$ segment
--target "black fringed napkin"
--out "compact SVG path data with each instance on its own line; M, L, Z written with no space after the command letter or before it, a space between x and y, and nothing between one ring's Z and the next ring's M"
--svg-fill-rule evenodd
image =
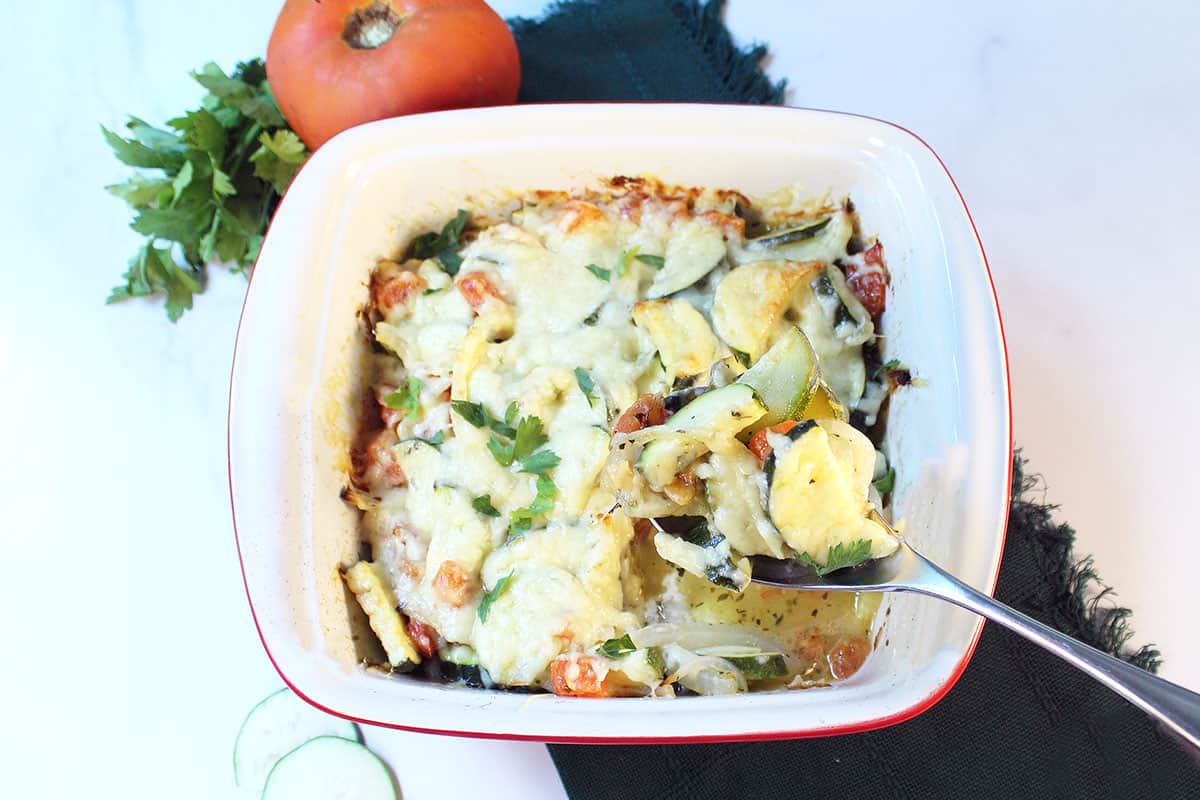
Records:
M770 800L774 798L1022 798L1200 798L1200 767L1193 756L1167 737L1142 713L1069 666L1011 634L989 625L965 674L944 700L914 720L883 730L854 735L785 742L660 746L551 746L551 753L569 795L576 800ZM722 0L570 0L553 5L541 21L513 20L523 60L522 102L677 100L754 103L781 103L784 86L772 84L758 69L765 48L736 49L721 21ZM1109 605L1089 561L1072 557L1073 530L1053 522L1050 507L1038 502L1018 460L1007 543L996 594L1003 601L1086 642L1154 671L1159 655L1151 648L1127 650L1129 611ZM803 13L819 13L819 7L805 7Z

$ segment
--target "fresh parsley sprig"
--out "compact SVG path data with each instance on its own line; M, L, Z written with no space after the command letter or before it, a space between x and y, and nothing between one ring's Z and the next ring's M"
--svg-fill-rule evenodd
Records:
M871 558L871 544L869 540L862 539L847 543L838 543L830 547L825 565L820 565L807 553L797 553L797 560L815 570L818 576L824 576L834 571L859 565Z
M256 258L268 223L285 189L310 153L286 123L270 91L261 59L240 63L230 76L210 62L191 76L208 91L198 107L168 121L163 129L131 116L124 137L104 127L102 133L120 162L143 171L126 181L106 187L109 192L121 198L137 212L130 226L146 239L130 262L122 280L107 297L108 304L134 297L163 296L168 317L173 322L193 306L194 296L205 289L207 263L223 262L239 273L251 268Z
M459 209L454 217L438 233L428 232L417 237L413 240L408 254L409 258L426 259L436 259L449 275L456 275L460 268L463 260L458 251L461 237L469 218L467 210Z

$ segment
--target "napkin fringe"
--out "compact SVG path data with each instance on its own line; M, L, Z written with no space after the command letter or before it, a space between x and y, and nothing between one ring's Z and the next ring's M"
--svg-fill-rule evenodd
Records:
M1031 545L1035 559L1048 587L1042 610L1050 615L1057 629L1096 648L1103 650L1152 673L1157 672L1162 663L1161 652L1151 644L1132 649L1126 647L1134 634L1131 623L1132 610L1114 604L1115 591L1100 579L1091 556L1076 559L1074 554L1075 530L1070 524L1054 522L1053 515L1059 506L1032 498L1035 493L1045 494L1045 483L1040 475L1026 475L1026 459L1018 450L1013 463L1013 495L1010 507L1009 530L1023 532Z
M743 103L780 104L784 101L787 80L771 83L759 66L767 53L766 45L756 44L742 50L737 47L721 17L725 0L677 0L670 5L672 11L709 57L724 86Z

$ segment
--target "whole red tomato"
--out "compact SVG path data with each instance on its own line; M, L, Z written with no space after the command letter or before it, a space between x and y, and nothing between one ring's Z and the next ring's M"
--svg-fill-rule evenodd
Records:
M286 0L269 41L266 66L269 84L288 123L312 150L337 133L362 122L414 113L455 108L511 104L516 98L521 77L516 43L506 24L483 0Z

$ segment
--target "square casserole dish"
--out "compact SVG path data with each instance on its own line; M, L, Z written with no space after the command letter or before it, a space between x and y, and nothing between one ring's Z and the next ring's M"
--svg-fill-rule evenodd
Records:
M341 134L319 150L297 176L273 220L247 292L232 371L228 431L229 472L237 542L251 610L269 657L287 684L316 707L360 722L428 732L566 742L670 742L787 738L861 731L899 722L922 712L944 696L964 669L981 631L981 620L945 603L910 595L886 595L876 621L876 649L860 672L831 688L675 699L584 699L479 690L370 673L359 666L355 638L365 638L337 569L358 558L358 512L341 501L362 385L361 364L367 345L358 311L367 299L367 278L376 259L392 256L412 235L438 227L460 207L482 207L514 190L582 188L614 175L652 175L668 183L736 189L753 196L796 182L812 194L851 195L868 234L884 242L893 281L883 325L885 358L901 357L921 382L893 397L885 447L898 471L894 508L917 547L975 587L990 592L996 579L1006 527L1012 453L1007 361L995 294L981 245L962 198L938 157L916 136L888 123L850 115L790 108L671 104L519 106L446 112L372 123Z

